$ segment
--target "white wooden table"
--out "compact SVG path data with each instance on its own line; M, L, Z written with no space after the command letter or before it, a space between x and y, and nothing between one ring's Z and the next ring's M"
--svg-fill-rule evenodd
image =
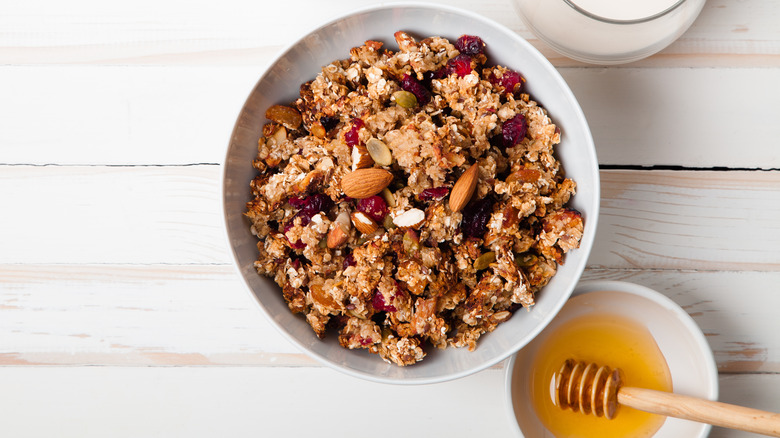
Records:
M374 1L180 1L136 0L119 4L94 0L0 2L0 437L355 436L512 436L503 400L503 366L498 366L464 379L436 385L401 387L370 383L327 369L300 353L266 322L232 268L221 225L220 166L236 114L265 66L280 49L322 21ZM443 2L480 12L525 36L557 66L582 104L596 140L603 188L602 211L597 239L584 279L623 279L659 290L687 309L708 337L720 370L721 400L769 410L780 411L780 5L774 0L710 0L696 23L683 37L660 54L634 64L605 68L583 65L558 56L525 29L506 0ZM715 428L712 437L750 436Z

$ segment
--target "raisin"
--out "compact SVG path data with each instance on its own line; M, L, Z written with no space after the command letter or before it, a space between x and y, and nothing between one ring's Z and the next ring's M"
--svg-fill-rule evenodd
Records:
M331 130L337 126L339 122L339 118L334 116L330 116L324 115L320 118L320 122L327 132Z
M492 213L494 201L490 196L485 198L471 202L466 206L462 212L463 217L461 224L461 231L468 237L482 238L487 231L487 225L490 219Z

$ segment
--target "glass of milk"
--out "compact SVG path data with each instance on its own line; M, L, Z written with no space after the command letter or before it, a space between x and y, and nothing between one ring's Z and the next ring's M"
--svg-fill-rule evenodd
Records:
M665 48L685 32L693 22L703 7L705 0L512 0L516 9L528 28L559 53L576 60L594 64L617 64L635 61L651 55Z

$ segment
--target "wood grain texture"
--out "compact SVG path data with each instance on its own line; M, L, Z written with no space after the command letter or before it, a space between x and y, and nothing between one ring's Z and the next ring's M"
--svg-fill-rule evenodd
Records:
M53 3L42 9L35 1L24 4L8 3L0 6L0 58L11 64L37 64L248 65L263 66L272 59L276 51L324 21L363 7L383 3L379 1L340 0L327 2L288 1L281 8L267 2L246 3L239 0L228 0L215 5L145 0L110 7L94 0L77 0L61 4ZM776 23L780 21L780 12L772 0L752 0L746 3L727 0L709 0L695 23L680 39L658 54L631 65L646 67L673 66L731 66L780 67L780 37ZM473 11L499 22L527 39L558 67L583 65L559 55L529 32L515 12L509 0L490 0L476 3L465 0L437 0L429 2L446 4Z
M0 411L9 413L0 424L0 435L21 438L50 436L52 431L64 438L163 436L227 436L236 437L321 435L329 430L339 431L336 436L363 436L369 429L373 438L405 436L412 431L434 430L442 436L466 437L471 436L514 437L504 398L504 370L493 369L452 382L412 387L376 384L349 377L325 368L314 369L238 367L4 367L0 376L0 390L14 397L0 397ZM780 375L753 374L721 376L721 400L761 409L780 407L780 392L765 390L780 385ZM714 428L712 438L756 436ZM328 407L338 400L339 408L349 410L349 426L345 425L344 415L334 414ZM404 421L388 421L377 427L377 414L381 411L385 417L404 417ZM426 406L424 411L409 415L411 406Z
M26 265L0 265L0 333L0 365L218 365L319 366L285 339L262 314L232 267L219 265L189 266L155 265ZM733 272L658 270L587 269L583 280L619 280L645 285L671 298L691 315L707 337L721 372L741 373L760 372L780 373L780 324L775 315L780 302L780 272L739 271Z
M223 233L219 186L226 145L240 107L266 66L291 42L332 17L384 1L351 0L275 2L147 0L111 4L95 0L50 1L0 2L0 361L0 436L26 437L247 436L394 436L409 434L514 437L504 404L502 364L455 382L417 387L380 386L331 371L297 350L263 316L233 268ZM578 98L592 129L602 170L602 210L596 242L583 279L624 280L655 288L686 309L705 334L720 368L721 401L771 411L780 411L780 320L776 317L780 299L780 159L776 140L779 136L780 8L774 0L710 0L690 30L661 53L631 64L606 68L582 64L562 57L533 36L514 13L510 0L433 0L480 13L519 33L551 60ZM712 438L746 438L754 435L714 427ZM410 405L426 407L409 417ZM382 415L394 419L376 426Z
M235 120L248 94L263 71L257 67L126 66L15 66L0 68L0 92L5 102L0 107L0 116L5 122L0 132L1 164L163 165L173 164L222 163ZM685 68L564 68L560 70L581 105L592 131L600 164L615 165L714 167L780 169L780 158L773 139L780 138L780 105L780 87L775 86L779 70L746 68L695 69Z
M231 264L223 230L219 188L221 175L219 165L195 166L0 166L0 200L10 214L3 215L0 234L5 250L0 253L0 263L58 264L62 263ZM594 248L588 263L594 267L638 269L757 270L780 270L780 228L776 219L780 206L780 172L654 171L603 170L602 175L602 209Z

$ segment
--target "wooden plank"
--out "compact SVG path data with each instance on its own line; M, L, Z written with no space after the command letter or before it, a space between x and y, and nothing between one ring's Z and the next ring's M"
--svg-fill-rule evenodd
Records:
M229 263L229 257L222 229L219 180L219 165L177 167L3 166L0 171L0 197L3 207L3 225L0 229L0 239L4 246L0 256L0 263L163 263L188 264Z
M4 121L0 136L0 142L3 146L0 162L10 164L108 164L112 165L218 163L223 161L234 123L243 104L260 75L257 68L224 67L220 68L133 67L110 66L94 67L75 66L71 67L51 66L47 67L0 67L0 90L4 103L0 108L0 116Z
M264 65L271 59L274 51L331 18L380 1L345 0L319 3L300 0L282 3L257 2L250 4L236 0L227 0L216 6L181 7L180 2L143 0L124 5L105 5L93 0L69 1L67 7L53 2L45 8L11 3L0 6L0 57L7 64L130 64L157 65L161 64ZM632 65L641 66L780 66L780 35L776 24L780 18L773 0L756 0L736 3L728 0L710 0L690 30L663 52ZM581 65L559 55L530 33L515 12L509 0L492 0L475 3L464 0L435 1L470 10L492 19L524 36L558 67Z
M684 309L695 321L707 338L713 351L720 372L738 373L755 372L780 372L780 340L776 335L780 330L780 322L775 311L780 303L780 272L732 271L689 271L600 269L588 268L584 274L582 280L607 280L624 281L644 285L669 297Z
M0 68L0 93L4 100L0 115L5 122L0 133L0 164L182 164L222 162L235 119L263 69L255 67L204 67L25 66ZM699 69L677 68L639 69L563 68L561 72L577 97L591 126L600 163L610 165L672 165L696 167L724 167L780 169L780 157L775 150L773 139L780 138L780 105L780 88L775 86L780 70L739 68Z
M225 365L318 366L284 338L261 313L232 268L228 266L182 266L162 265L140 266L99 265L0 265L0 348L0 365ZM721 372L780 372L780 322L775 315L780 302L780 272L713 272L644 270L587 269L583 278L627 281L647 286L670 297L691 315L708 338Z
M780 266L780 232L777 216L780 211L780 172L654 171L601 171L602 191L601 211L595 245L588 264L595 267L730 270L778 270Z
M712 167L780 169L780 156L774 150L775 139L780 137L780 126L773 121L780 119L780 107L774 105L764 106L761 102L780 101L780 88L773 85L780 76L779 69L722 68L712 69L668 68L649 69L629 68L592 68L588 69L561 69L562 73L583 109L593 135L600 165L670 165L707 168Z
M49 436L67 437L212 436L248 437L267 436L306 436L337 437L369 434L376 438L406 436L412 431L433 430L440 436L472 436L513 437L511 420L504 397L504 371L492 369L452 382L412 387L371 383L322 368L202 367L3 367L0 377L0 391L14 396L0 398L4 421L0 423L0 434L19 438ZM780 404L780 392L770 390L780 386L780 375L775 374L721 375L721 400L762 409L776 409ZM714 429L711 437L730 438L756 436L723 429ZM332 406L334 402L344 403L342 415L322 406Z
M219 165L195 166L147 166L133 167L73 166L0 166L0 201L4 207L0 238L5 248L0 254L0 263L56 264L61 263L98 264L102 263L227 264L231 262L223 231L219 188L221 175ZM724 270L780 270L780 229L776 220L780 207L780 172L740 171L727 172L693 171L635 171L603 170L602 175L602 206L596 241L588 265L595 267L616 268Z
M491 370L453 382L412 387L371 383L322 368L190 367L63 367L57 368L3 367L0 377L0 391L14 396L0 398L4 421L0 423L0 435L22 438L48 436L87 438L91 437L192 436L269 437L304 436L337 437L370 435L376 438L406 436L412 431L436 430L436 435L511 437L506 410L503 405L503 370ZM468 419L468 421L446 421L446 419Z

